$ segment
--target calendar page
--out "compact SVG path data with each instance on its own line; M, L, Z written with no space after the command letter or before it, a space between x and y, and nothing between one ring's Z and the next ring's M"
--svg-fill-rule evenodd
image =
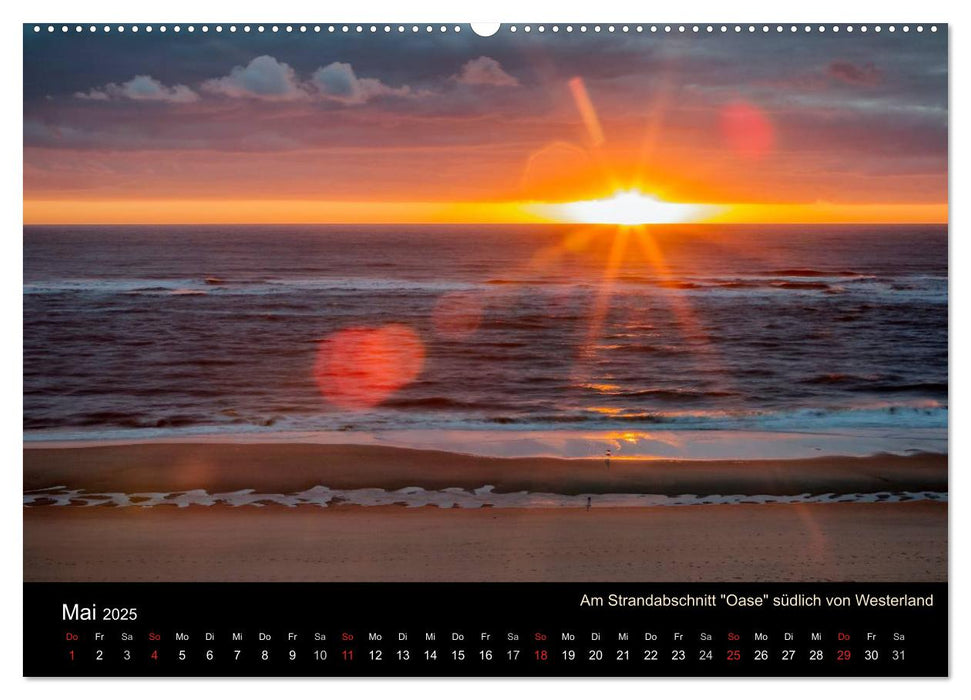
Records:
M948 27L944 24L167 24L27 24L23 26L23 448L24 675L33 676L944 676L948 674Z

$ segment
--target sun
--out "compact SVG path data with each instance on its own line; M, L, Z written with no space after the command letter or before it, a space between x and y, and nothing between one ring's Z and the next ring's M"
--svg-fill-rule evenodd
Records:
M618 191L608 198L552 204L537 205L536 210L545 216L562 221L578 223L624 225L631 226L649 224L670 224L697 221L710 214L713 207L707 205L666 202L654 196L634 190Z

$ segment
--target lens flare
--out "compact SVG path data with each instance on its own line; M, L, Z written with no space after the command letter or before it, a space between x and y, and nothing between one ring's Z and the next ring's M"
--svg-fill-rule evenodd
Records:
M350 328L333 333L320 343L314 368L314 377L320 392L327 401L337 407L348 410L366 410L374 407L417 378L423 368L425 353L424 345L415 331L403 324L391 324L376 328Z
M728 145L739 155L755 158L763 156L772 148L774 141L774 127L765 112L758 107L747 102L736 102L726 106L721 113L721 127L723 135Z
M569 80L568 85L589 136L592 145L597 148L604 143L605 137L596 110L588 93L583 79L578 76Z

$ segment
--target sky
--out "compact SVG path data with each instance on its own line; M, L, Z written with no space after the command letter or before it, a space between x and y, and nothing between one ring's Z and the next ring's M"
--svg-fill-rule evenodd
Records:
M396 33L205 33L35 33L30 25L24 27L24 223L91 223L520 222L568 220L579 212L592 222L606 210L590 200L634 201L634 215L742 222L945 222L947 218L947 29L932 33L689 34L507 32L483 39L471 32Z

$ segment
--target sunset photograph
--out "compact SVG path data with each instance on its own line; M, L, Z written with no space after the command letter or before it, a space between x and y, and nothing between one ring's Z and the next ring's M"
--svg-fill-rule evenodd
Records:
M649 25L504 25L488 38L463 25L85 25L23 26L23 512L24 581L591 582L944 582L948 571L948 36L946 24L904 31L803 31L802 26L668 28Z

